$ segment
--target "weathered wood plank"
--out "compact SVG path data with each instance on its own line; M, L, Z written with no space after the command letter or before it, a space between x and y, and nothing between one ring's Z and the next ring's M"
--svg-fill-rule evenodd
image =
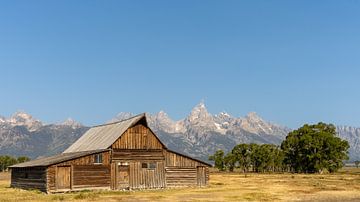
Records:
M137 124L126 131L122 135L112 146L113 149L163 149L163 145L162 144L156 136L152 133L150 129L145 126L141 124Z
M11 171L11 187L19 188L24 189L37 189L42 191L47 192L47 186L46 182L47 182L46 168L41 168L34 167L30 168L13 168Z
M192 168L188 167L167 167L165 168L166 172L166 183L167 187L186 186L196 186L197 184L197 168L195 167Z
M207 168L207 165L184 156L170 151L164 151L166 164L167 167L189 167L206 166Z

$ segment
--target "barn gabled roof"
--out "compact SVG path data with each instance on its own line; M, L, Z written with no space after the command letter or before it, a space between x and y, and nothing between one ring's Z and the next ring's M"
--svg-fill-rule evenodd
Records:
M108 149L127 129L133 126L140 121L144 119L147 127L146 115L143 113L127 119L120 121L112 123L95 126L91 128L74 143L70 147L66 149L63 153L85 151L103 149Z
M78 158L89 155L99 153L106 151L109 151L107 149L103 150L83 151L82 152L62 153L53 156L37 159L22 163L11 166L8 168L15 168L34 167L44 167L60 163Z

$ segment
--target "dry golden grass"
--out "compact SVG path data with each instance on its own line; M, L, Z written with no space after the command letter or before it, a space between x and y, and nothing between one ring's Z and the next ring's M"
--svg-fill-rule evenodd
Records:
M203 188L191 188L169 189L150 190L128 191L87 191L74 193L58 194L44 194L37 191L28 191L9 188L9 174L0 173L0 201L105 201L109 202L116 201L360 201L360 169L351 168L347 168L336 174L253 174L231 173L212 173L209 187Z

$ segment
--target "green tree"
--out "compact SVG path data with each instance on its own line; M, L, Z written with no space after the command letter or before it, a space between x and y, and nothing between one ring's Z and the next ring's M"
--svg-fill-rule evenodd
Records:
M268 144L264 144L259 147L258 152L260 156L258 158L259 164L259 168L261 172L265 172L264 171L268 172L272 171L271 172L275 171L275 163L277 156L277 147L276 145Z
M262 144L264 145L260 145L254 149L253 159L254 165L253 165L256 172L261 172L272 171L274 166L274 153L273 151L276 146L275 145L267 144Z
M231 152L229 152L224 158L224 162L225 166L229 171L233 172L235 167L236 161L237 163L236 156Z
M17 163L17 159L14 158L10 156L6 155L4 156L0 156L0 171L5 171L8 167Z
M251 166L251 159L250 155L251 155L248 144L238 144L240 145L236 145L232 150L232 153L234 156L239 168L244 172L248 172Z
M273 154L274 158L273 163L274 163L274 167L273 171L276 172L284 171L285 170L284 159L284 153L281 149L280 146L275 146L274 152Z
M214 155L209 156L209 160L214 161L215 163L215 167L219 169L220 171L224 171L225 170L224 155L224 151L220 150L217 150Z
M299 172L320 172L326 168L329 172L334 172L343 166L343 161L348 159L348 153L349 145L347 141L343 140L336 136L336 129L334 125L322 123L319 123L315 125L308 125L306 124L302 127L289 133L285 140L282 142L281 147L284 152L284 162L290 167L292 171Z
M26 156L19 156L17 159L17 163L21 163L26 162L30 160L30 158Z
M254 172L258 172L258 158L259 160L258 154L259 156L258 151L259 145L254 143L250 143L248 149L249 149L250 159L250 164L252 168L253 173Z

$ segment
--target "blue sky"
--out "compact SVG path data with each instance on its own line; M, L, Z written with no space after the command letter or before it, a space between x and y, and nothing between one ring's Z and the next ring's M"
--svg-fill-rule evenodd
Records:
M138 113L146 111L153 113L164 110L174 119L184 118L202 98L212 114L225 110L235 116L243 116L253 110L267 120L294 128L305 123L323 121L343 125L360 126L360 78L360 1L165 1L25 1L0 1L0 115L9 116L18 110L23 110L46 122L57 122L71 117L87 125L99 124L108 120L123 110Z

